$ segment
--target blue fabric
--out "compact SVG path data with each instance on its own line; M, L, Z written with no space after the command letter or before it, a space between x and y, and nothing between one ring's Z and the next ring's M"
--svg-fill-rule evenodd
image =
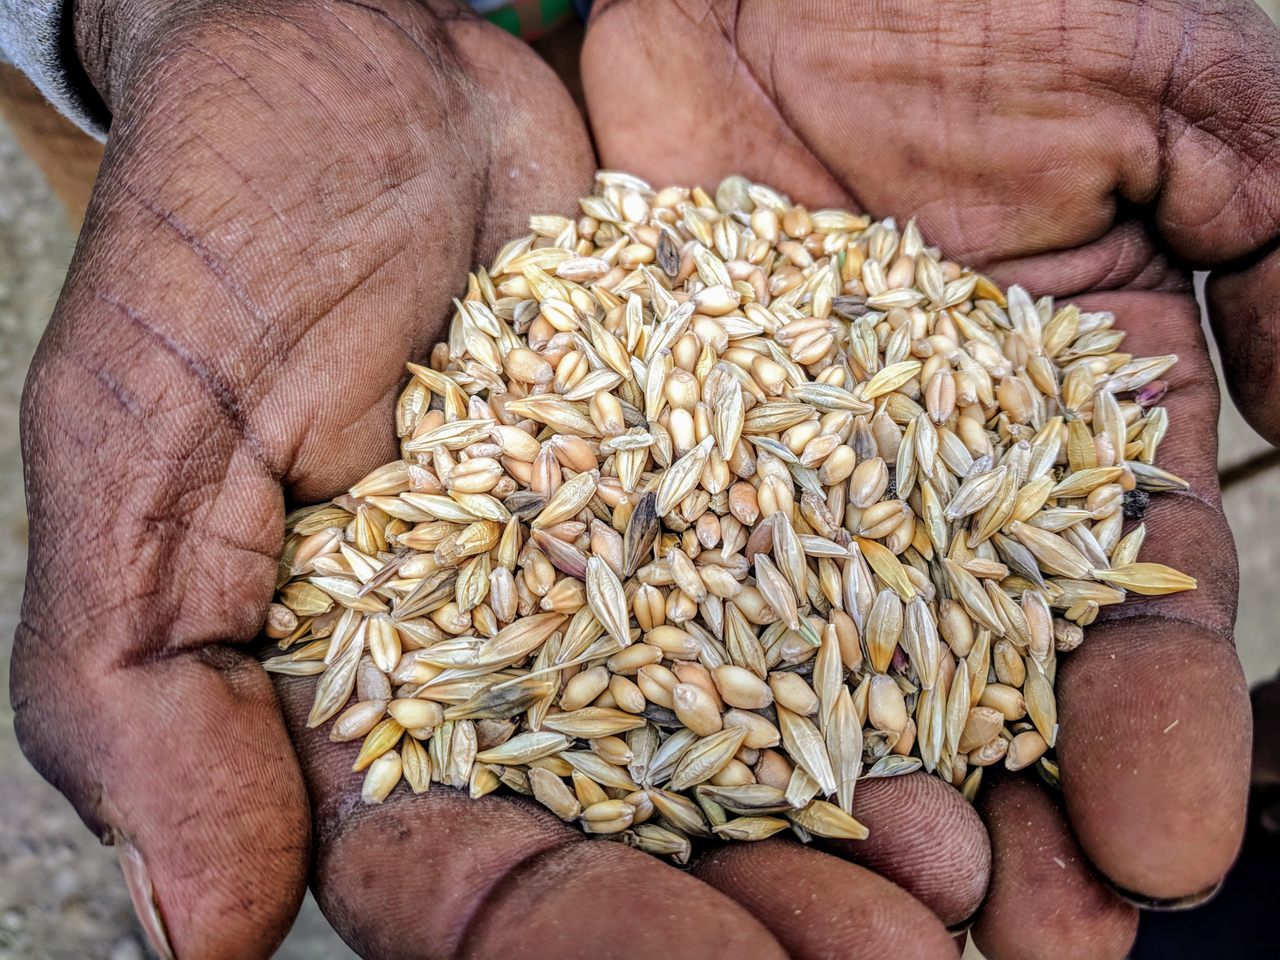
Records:
M85 91L75 79L81 72L77 64L66 62L65 57L72 48L64 39L69 37L69 25L63 20L68 9L63 0L0 0L0 57L21 69L53 104L88 133L100 139L105 138L106 126L96 107L98 98L90 91Z

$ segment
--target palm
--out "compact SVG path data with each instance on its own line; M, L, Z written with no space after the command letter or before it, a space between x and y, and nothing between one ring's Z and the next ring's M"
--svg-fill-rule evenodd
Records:
M1153 900L1192 895L1216 882L1240 842L1250 729L1245 688L1230 642L1236 595L1234 550L1219 506L1215 467L1216 388L1191 290L1189 261L1207 267L1244 255L1277 230L1258 201L1276 175L1265 165L1235 192L1216 182L1229 164L1261 165L1262 145L1236 142L1229 117L1211 117L1213 103L1232 102L1248 78L1274 90L1275 74L1249 75L1259 58L1239 37L1260 34L1264 52L1276 46L1265 18L1240 15L1198 24L1190 9L1143 18L1086 1L1043 10L1010 3L849 5L663 2L655 6L620 0L597 8L584 57L584 82L601 160L655 180L712 183L733 172L780 187L810 206L853 204L877 216L918 217L923 234L950 256L984 268L999 280L1116 313L1134 354L1179 353L1165 402L1173 425L1161 462L1191 482L1190 493L1158 498L1148 516L1150 555L1199 576L1199 592L1124 607L1088 632L1086 646L1067 659L1059 684L1064 718L1060 746L1067 830L1055 799L1002 783L981 804L994 849L992 889L980 926L983 945L996 957L1026 941L1026 923L1042 928L1047 956L1091 936L1096 956L1123 952L1132 933L1133 915L1098 884L1076 846L1115 884ZM915 827L934 842L934 856L924 863L889 839L873 851L872 863L952 920L955 870L974 860L975 837L941 821ZM1217 290L1223 313L1241 312L1241 277L1228 277ZM1228 345L1243 340L1228 327Z

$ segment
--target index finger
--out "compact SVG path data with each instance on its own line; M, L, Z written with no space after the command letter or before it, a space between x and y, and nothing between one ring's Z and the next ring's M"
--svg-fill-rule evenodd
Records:
M1243 831L1249 774L1250 715L1247 690L1232 641L1237 589L1235 549L1219 503L1216 470L1217 389L1192 298L1176 294L1114 292L1078 300L1084 309L1113 309L1129 334L1124 347L1136 355L1177 353L1181 361L1168 373L1169 391L1163 400L1171 425L1156 462L1190 482L1188 491L1153 495L1144 520L1148 531L1142 557L1175 567L1197 578L1196 591L1153 598L1131 596L1120 606L1105 607L1078 650L1062 658L1057 682L1063 720L1058 748L1066 806L1081 845L1095 865L1136 900L1159 901L1193 896L1217 884L1235 857Z

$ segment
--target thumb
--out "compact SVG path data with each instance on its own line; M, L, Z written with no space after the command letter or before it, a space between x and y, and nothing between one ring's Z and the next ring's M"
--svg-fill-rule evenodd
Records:
M26 591L14 648L11 682L18 742L37 769L69 798L87 825L106 841L116 843L142 921L161 956L249 958L268 955L287 931L305 889L310 816L301 776L268 678L255 659L231 645L255 636L272 586L282 521L280 487L242 446L232 421L218 413L183 349L161 350L152 343L144 321L73 280L30 374L23 406L23 443L31 532Z

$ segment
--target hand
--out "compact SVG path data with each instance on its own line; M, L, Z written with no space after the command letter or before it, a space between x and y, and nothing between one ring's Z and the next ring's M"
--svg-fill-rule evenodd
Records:
M1247 416L1272 441L1280 437L1280 370L1276 366L1279 220L1273 204L1280 178L1272 134L1280 120L1276 30L1252 4L1115 4L1081 0L1045 7L994 0L942 3L733 3L716 0L598 2L583 54L584 86L600 159L653 181L713 184L730 172L768 183L810 206L852 205L876 216L918 217L923 233L950 257L986 270L999 281L1116 314L1135 355L1179 353L1164 400L1172 421L1160 462L1192 483L1190 491L1153 499L1144 554L1197 576L1197 592L1110 608L1060 672L1062 801L1024 781L995 784L980 802L994 854L990 888L975 934L989 957L1124 956L1137 915L1103 884L1124 889L1130 900L1175 900L1212 890L1238 851L1248 779L1250 724L1246 688L1230 641L1237 591L1235 555L1219 502L1215 466L1217 393L1191 290L1190 269L1213 269L1207 295L1230 381ZM949 923L979 907L983 882L971 882L985 839L957 823L955 794L885 815L877 845L851 854L928 902ZM742 868L737 875L708 868L703 877L735 896L754 882L745 864L770 856L766 845L724 853ZM806 932L782 912L760 915L784 944L802 953Z
M115 116L107 154L75 263L28 383L22 418L32 538L28 586L13 664L13 695L21 744L37 767L67 794L91 828L118 847L140 916L156 944L182 958L266 956L289 927L308 878L326 915L352 947L366 955L781 959L783 950L755 918L710 886L624 845L590 841L530 802L494 795L477 802L439 786L417 798L401 786L381 808L360 805L353 746L303 728L314 683L284 682L277 694L246 645L257 635L274 583L285 505L327 499L394 455L392 408L407 358L422 358L437 339L469 269L522 229L529 211L565 211L589 188L592 158L583 127L562 87L521 44L449 4L386 0L244 4L224 0L176 5L78 3L79 46L89 74ZM836 938L900 927L935 950L952 951L943 927L906 894L868 872L833 860L826 866L795 847L780 849L768 866L779 899L831 926ZM820 893L830 912L811 910Z

